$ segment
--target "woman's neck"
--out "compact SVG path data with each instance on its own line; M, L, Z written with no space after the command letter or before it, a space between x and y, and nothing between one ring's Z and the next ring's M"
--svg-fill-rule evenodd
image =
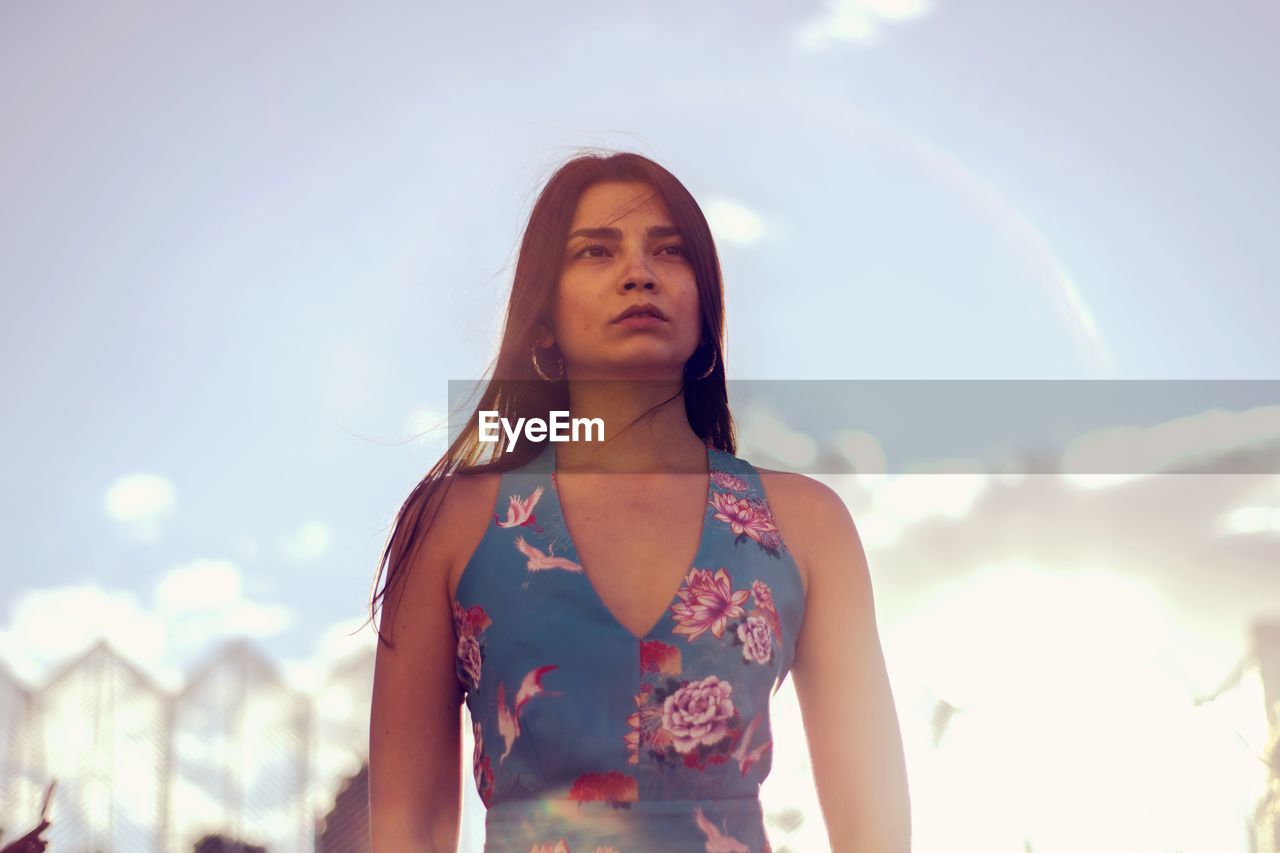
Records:
M580 440L555 443L558 471L614 473L705 473L706 444L690 427L679 382L662 381L598 380L570 383L569 418L598 418L604 426L604 440Z

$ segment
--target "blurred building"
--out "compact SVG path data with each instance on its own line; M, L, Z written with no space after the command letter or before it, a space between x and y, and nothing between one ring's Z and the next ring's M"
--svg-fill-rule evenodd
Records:
M369 853L371 846L369 818L368 764L364 763L356 775L345 780L335 799L334 807L325 815L317 832L316 853Z
M18 828L34 828L48 780L58 778L46 837L51 849L132 853L165 852L309 853L319 847L321 829L339 842L324 849L367 850L367 792L366 775L341 783L366 763L373 653L357 655L330 674L318 696L305 696L286 685L270 660L250 643L239 639L220 647L189 675L180 691L168 691L102 641L59 670L42 686L24 685L0 666L0 824L11 839Z

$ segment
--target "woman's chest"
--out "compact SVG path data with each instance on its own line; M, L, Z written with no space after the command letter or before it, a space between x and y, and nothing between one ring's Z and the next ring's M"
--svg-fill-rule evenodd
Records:
M667 608L695 560L707 521L706 482L691 478L686 482L655 489L589 488L559 483L563 503L569 507L564 516L568 534L588 581L614 617L635 635L643 635Z

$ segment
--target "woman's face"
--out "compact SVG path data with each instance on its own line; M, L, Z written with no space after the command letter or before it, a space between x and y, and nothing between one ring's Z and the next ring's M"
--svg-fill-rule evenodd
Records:
M698 345L702 326L695 275L664 204L645 183L604 182L591 186L581 196L569 230L554 311L554 340L563 356L570 378L615 378L679 379L685 363ZM618 315L632 305L651 304L660 311L664 319L656 322L616 322ZM549 335L539 342L544 346L553 342Z

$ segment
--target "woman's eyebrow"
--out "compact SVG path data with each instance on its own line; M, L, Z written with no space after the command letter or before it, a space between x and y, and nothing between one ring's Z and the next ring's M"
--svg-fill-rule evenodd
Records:
M612 227L598 227L594 228L583 228L575 230L568 235L567 241L579 237L584 237L592 239L606 239L618 241L622 239L622 233L620 229ZM663 225L648 227L646 234L651 239L657 239L670 236L683 236L681 231L677 226Z

